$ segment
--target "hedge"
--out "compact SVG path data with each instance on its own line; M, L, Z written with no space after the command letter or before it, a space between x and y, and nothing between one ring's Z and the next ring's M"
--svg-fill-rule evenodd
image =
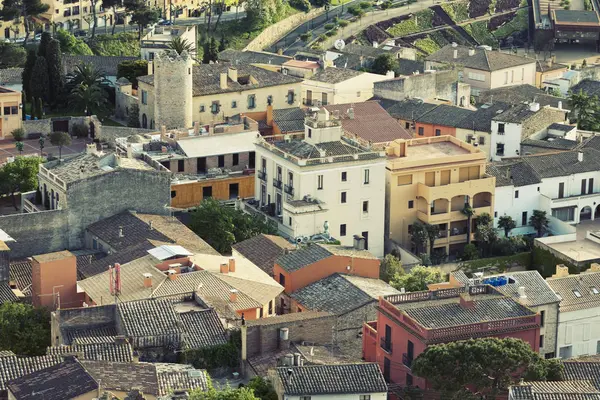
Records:
M579 267L562 259L557 257L549 251L538 247L534 247L533 252L532 269L537 269L544 278L549 277L555 273L556 265L562 264L568 267L570 274L576 274L589 268L589 264L584 265L583 267Z
M530 269L531 267L531 252L524 252L507 256L486 258L467 261L462 264L465 270L474 272L483 268L493 268L501 272L507 271L506 270L511 267L520 266Z

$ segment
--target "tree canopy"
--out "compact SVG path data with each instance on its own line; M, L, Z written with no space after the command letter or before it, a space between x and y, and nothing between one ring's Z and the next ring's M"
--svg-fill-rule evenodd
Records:
M504 230L505 236L507 239L509 235L509 234L512 229L516 228L516 224L512 217L505 215L499 217L498 223L498 227Z
M26 45L32 27L34 22L32 18L37 17L49 10L49 5L44 3L40 0L2 0L0 10L0 18L4 21L13 21L22 19L26 34L24 44Z
M404 272L401 261L397 257L392 254L387 254L381 262L380 265L380 279L386 282L389 282L398 274L402 275Z
M34 308L33 306L19 303L10 302L6 302L0 305L0 350L9 350L18 355L31 356L46 354L46 349L50 344L51 335L50 328L50 315L49 311L43 308Z
M12 197L14 208L18 209L16 202L16 193L28 192L36 189L38 184L37 177L38 169L42 159L38 157L22 157L18 156L13 162L5 163L0 169L0 194L9 195Z
M372 72L377 74L386 75L388 71L395 71L399 67L397 59L391 54L382 54L375 59L371 67Z
M570 92L568 98L571 110L571 117L575 116L577 119L577 125L579 129L586 130L600 130L600 101L596 95L591 96L581 90L578 92Z
M444 281L444 276L440 268L421 266L415 266L410 271L403 274L397 273L390 282L391 286L399 290L403 288L409 292L427 290L427 284L439 283Z
M79 55L93 55L93 53L89 46L82 40L76 37L71 33L66 30L58 29L54 35L55 39L59 41L60 45L61 51L68 54Z
M535 228L538 234L538 237L542 237L547 230L549 225L549 220L546 214L546 211L538 210L534 210L529 220L529 224Z
M267 234L276 234L276 228L273 224L269 223L259 216L252 216L236 209L222 205L219 201L212 198L208 198L203 200L197 208L192 212L191 219L190 228L216 250L221 253L227 253L231 252L231 246L236 243L245 240L262 233Z
M14 44L8 43L0 43L0 68L5 68L22 67L25 63L27 55L26 50L22 46L18 46Z
M494 338L483 338L448 343L430 346L413 361L412 370L416 375L426 379L432 385L433 389L438 390L453 399L463 399L469 397L466 392L466 387L472 388L472 394L490 394L490 399L501 390L506 390L509 385L519 380L520 376L526 376L530 380L553 380L560 379L561 365L553 360L545 360L532 350L529 344L519 339L509 338L502 339Z

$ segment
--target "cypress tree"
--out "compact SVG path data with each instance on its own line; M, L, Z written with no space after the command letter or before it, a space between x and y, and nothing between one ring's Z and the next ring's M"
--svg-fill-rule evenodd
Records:
M38 110L38 119L42 119L43 117L43 102L42 98L38 98L37 100L38 104L37 108Z
M22 111L21 109L22 115L22 120L25 121L26 119L26 94L23 90L22 92L22 97L21 101L22 105Z
M36 98L48 99L49 91L49 85L48 68L46 60L44 57L37 57L30 81L31 95Z
M48 47L49 44L52 39L52 37L49 32L43 32L41 38L38 48L38 56L41 57L47 57L47 53Z
M209 47L209 52L210 60L214 62L215 61L218 59L218 46L215 38L213 37L211 37Z
M25 92L27 101L30 102L32 101L32 95L30 83L37 57L37 56L34 50L29 50L24 68L22 74L22 81L23 91Z
M52 105L56 105L60 100L59 98L62 92L64 84L63 76L61 72L62 62L60 43L58 40L53 39L48 43L47 54L47 59L49 83L49 100Z

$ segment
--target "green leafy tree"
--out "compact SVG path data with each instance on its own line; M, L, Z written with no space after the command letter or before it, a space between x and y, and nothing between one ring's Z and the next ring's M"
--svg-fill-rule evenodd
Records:
M487 213L483 213L477 217L475 221L476 225L475 238L484 256L488 256L490 254L492 247L497 240L497 235L496 231L493 227L493 218Z
M66 80L66 86L67 92L71 93L76 88L83 84L89 87L96 85L101 88L106 90L109 86L109 82L103 73L90 64L82 64L77 66L73 72L67 75Z
M258 216L252 216L241 211L224 206L217 200L209 198L203 200L192 214L191 219L190 228L210 245L221 253L229 253L231 250L231 245L237 242L245 240L262 233L272 234L276 234L276 228Z
M125 77L127 79L132 83L132 88L137 89L138 85L138 77L148 75L148 61L144 60L127 60L119 63L117 70L117 78Z
M311 40L312 36L312 32L309 31L309 32L304 33L300 35L300 39L304 42L307 43Z
M479 253L476 246L471 243L464 246L462 254L461 259L463 261L475 260L479 257Z
M391 54L383 54L375 58L371 67L372 72L378 74L385 75L389 71L395 71L399 66L397 59Z
M401 262L397 257L392 254L387 254L384 258L380 263L380 279L386 282L390 282L397 274L401 275L405 273Z
M51 33L47 32L43 32L41 36L40 42L38 48L38 56L41 57L47 57L47 53L48 45L52 39Z
M534 210L533 213L529 219L529 223L537 232L538 237L542 237L547 230L549 225L549 220L545 211L538 210Z
M30 90L34 98L43 98L44 100L48 99L49 93L49 80L47 63L45 57L37 57L35 65L33 69L31 78L30 83Z
M428 234L427 229L425 224L419 221L414 222L412 225L411 238L411 242L414 244L416 253L419 254L425 252L425 247L428 240Z
M21 141L17 141L15 144L16 149L18 150L21 156L24 149L24 143Z
M26 356L37 356L46 354L46 349L50 344L51 333L50 330L50 313L47 309L39 308L35 308L29 305L25 304L10 302L6 302L0 305L0 350L8 350L12 351L16 354Z
M75 37L73 34L66 30L62 29L58 29L54 36L60 43L61 51L68 54L77 55L93 55L93 53L89 46L82 40Z
M15 210L18 210L16 199L16 193L27 192L33 190L37 187L37 175L41 159L37 157L16 157L15 161L4 164L0 171L0 192L11 196Z
M127 126L130 127L138 128L140 127L139 114L139 107L135 102L130 108L128 113Z
M425 224L425 228L427 235L429 244L430 256L434 254L434 248L435 240L439 238L439 236L440 230L439 225Z
M191 43L186 39L184 39L180 36L179 36L172 39L168 46L171 50L174 50L177 54L181 55L184 51L188 53L190 53L193 49L193 44Z
M30 102L32 101L31 84L31 78L33 74L33 70L35 66L37 57L35 50L32 49L28 51L26 60L24 68L22 73L22 77L23 91L25 92L27 101Z
M160 10L151 8L142 0L124 0L123 4L126 10L131 16L131 23L138 25L138 40L141 40L142 33L144 28L151 24L158 22L160 15Z
M252 390L254 395L258 398L262 400L278 400L278 396L270 382L266 380L259 376L256 376L247 383L247 388Z
M49 9L49 5L44 3L40 0L4 0L1 2L2 6L0 9L0 19L7 22L17 20L22 20L26 34L24 42L24 46L26 47L29 36L34 25L34 18L38 18Z
M573 92L569 92L568 100L571 108L571 117L577 117L577 125L579 129L586 130L600 130L600 102L597 96L590 96L581 90L577 93Z
M365 15L365 11L359 6L350 6L352 7L348 7L348 12L352 15L356 17L361 18Z
M494 338L484 338L459 341L430 346L413 361L412 370L416 375L426 379L433 389L440 391L445 397L453 399L471 398L470 395L475 394L480 395L485 394L487 398L493 398L502 391L506 390L508 386L518 381L521 375L535 365L537 372L530 372L530 377L544 379L548 378L550 370L555 371L554 367L549 364L549 368L539 368L539 363L545 362L531 348L529 344L519 339L509 338L502 339ZM472 388L472 393L465 392L466 387Z
M111 34L114 35L117 22L117 7L122 5L122 0L102 0L102 6L105 10L112 9L113 15L113 23L112 30Z
M69 105L73 110L82 111L87 115L97 115L100 119L104 119L110 112L108 108L108 96L106 91L96 84L89 86L84 83L80 83L69 95Z
M70 145L72 141L71 137L68 133L64 132L56 131L57 132L52 132L50 135L50 140L51 144L58 147L59 151L59 162L60 162L62 154L62 147Z
M437 283L443 282L444 277L440 268L420 266L415 266L409 271L403 274L396 274L390 282L391 286L399 290L403 288L409 292L427 290L427 285Z
M189 400L261 400L260 398L255 396L252 389L246 387L242 387L237 389L233 389L229 387L225 389L221 390L217 390L212 386L205 392L200 389L197 389L190 392Z
M64 85L64 76L62 72L62 56L60 46L60 41L53 39L48 44L47 53L47 58L49 82L49 97L51 104L55 105L61 102L61 94L63 93Z
M23 67L26 61L27 52L22 46L18 46L14 44L8 43L0 43L0 68L6 68Z
M505 234L505 237L508 238L509 234L512 229L516 228L516 224L512 217L506 215L502 215L504 216L499 217L498 223L498 227L504 230Z

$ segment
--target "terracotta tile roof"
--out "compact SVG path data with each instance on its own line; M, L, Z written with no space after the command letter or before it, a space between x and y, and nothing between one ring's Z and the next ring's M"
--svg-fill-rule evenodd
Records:
M226 331L219 317L214 309L209 309L200 311L190 311L178 314L182 322L186 347L194 349L209 347L220 345L227 343Z
M565 312L600 307L600 273L596 272L584 273L586 272L575 275L571 275L566 277L556 278L548 278L547 281L550 286L561 299L560 306L560 312Z
M31 295L32 275L32 268L30 260L24 260L22 261L15 261L10 263L9 274L10 272L10 281L15 284L18 289L25 295Z
M333 255L329 250L324 247L313 244L300 248L300 249L281 256L276 261L278 265L288 272L293 272L312 264L330 257Z
M373 363L357 364L313 365L309 366L277 368L277 375L283 386L283 391L286 396L321 395L361 394L378 393L387 393L388 388L378 364Z
M367 141L374 143L387 143L397 139L409 139L413 136L399 123L376 101L361 102L363 103L329 105L323 106L330 112L338 111L342 123L342 127L345 133L352 137L357 136ZM354 110L354 118L350 119L347 114L347 110L351 108Z
M451 44L445 46L436 52L425 58L428 61L451 64L456 64L473 69L488 71L494 71L517 66L536 63L534 59L522 57L516 55L503 53L498 51L491 51L483 49L474 49L474 55L469 55L470 48L466 46L454 46ZM457 58L454 58L454 51L458 52Z
M285 249L293 250L295 246L282 237L262 234L238 243L232 246L234 250L249 260L265 272L271 276L273 276L273 267L276 259L283 254Z

